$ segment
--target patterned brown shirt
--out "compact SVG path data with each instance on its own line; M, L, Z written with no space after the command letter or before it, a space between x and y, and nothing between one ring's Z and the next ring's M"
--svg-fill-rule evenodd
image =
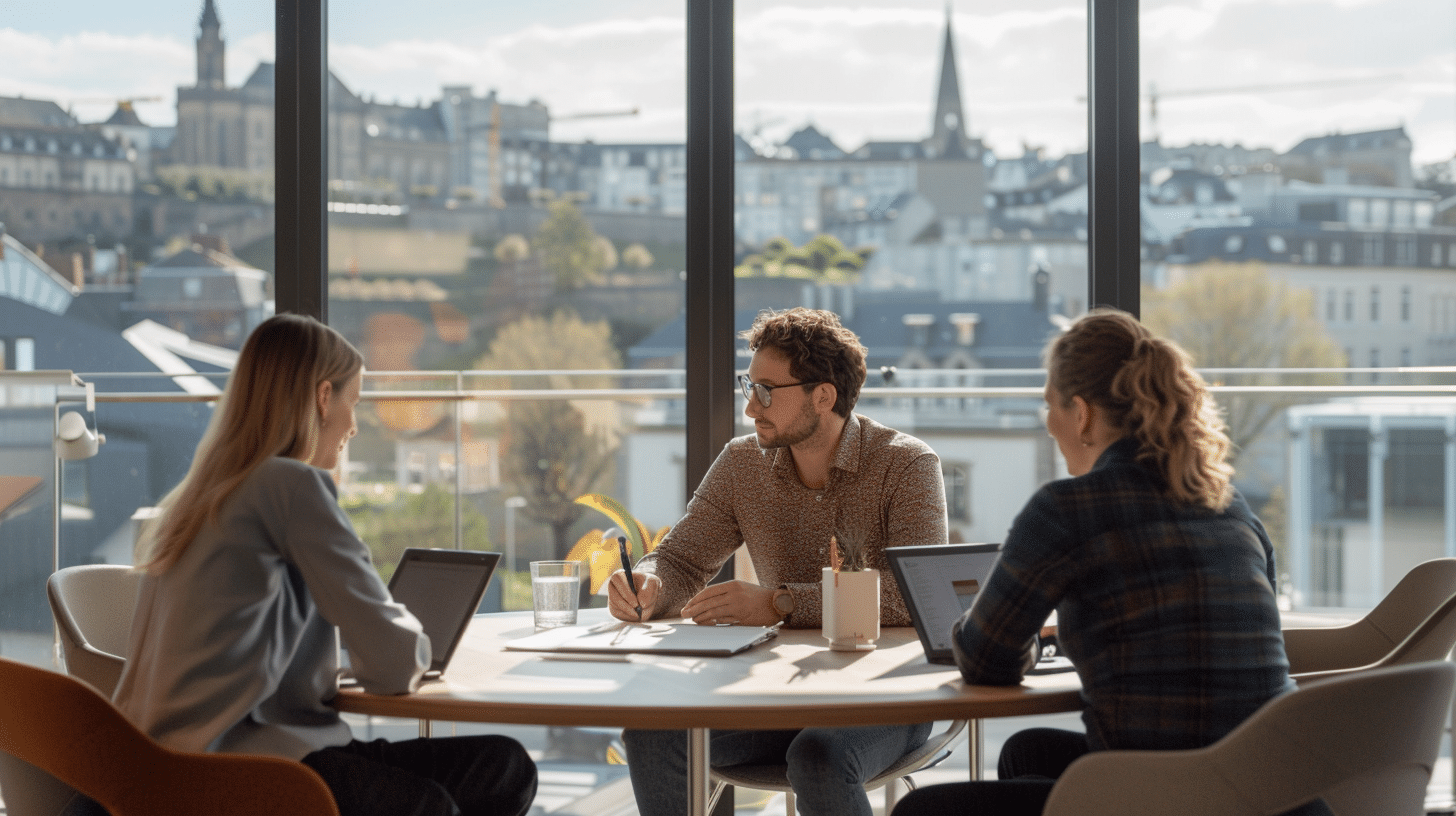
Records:
M824 489L810 489L800 482L789 448L762 450L752 434L730 441L708 472L687 507L686 514L637 568L658 575L662 583L659 617L677 617L682 606L705 586L739 545L745 543L761 585L772 587L786 586L794 595L795 609L787 625L797 628L821 627L821 568L828 566L830 536L858 533L865 536L868 566L880 570L882 626L907 626L910 619L883 550L891 546L947 543L947 517L942 475L937 455L924 442L853 413L846 421Z

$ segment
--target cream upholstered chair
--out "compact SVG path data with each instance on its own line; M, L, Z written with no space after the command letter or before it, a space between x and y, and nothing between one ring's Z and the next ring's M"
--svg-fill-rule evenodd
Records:
M945 728L930 735L921 747L908 753L882 772L866 782L866 790L886 789L885 814L893 809L897 796L897 783L903 780L908 788L915 788L910 774L937 764L947 758L967 725L965 720L950 721ZM715 784L709 804L710 812L728 784L756 790L785 792L786 814L795 813L795 797L787 776L787 766L783 764L763 765L741 765L711 769L711 776Z
M1369 666L1383 660L1427 621L1434 612L1456 594L1456 558L1443 558L1425 562L1413 568L1370 613L1360 620L1345 626L1324 628L1290 628L1283 631L1291 674L1300 675Z
M1073 763L1054 785L1043 814L1049 816L1272 816L1322 797L1337 816L1423 816L1426 791L1456 679L1456 664L1431 662L1361 672L1313 684L1271 700L1231 733L1207 748L1181 751L1106 751L1090 753Z
M65 667L68 673L87 682L109 697L117 684L124 666L141 575L131 567L114 565L82 565L62 569L51 575L47 582L47 593L60 638Z
M1456 595L1453 595L1428 615L1426 619L1390 651L1378 659L1368 664L1358 664L1340 668L1328 668L1322 671L1309 671L1291 674L1300 685L1370 669L1447 659L1456 643Z
M92 687L67 676L0 657L0 750L99 802L113 816L251 816L258 814L297 814L301 816L338 816L332 796L322 779L304 764L273 757L178 752L159 745L141 732Z

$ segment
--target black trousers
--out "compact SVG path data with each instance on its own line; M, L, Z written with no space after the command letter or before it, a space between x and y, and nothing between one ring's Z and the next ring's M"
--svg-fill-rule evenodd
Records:
M525 816L538 788L535 764L517 741L503 736L488 735L422 739L393 742L380 739L368 743L355 740L343 746L326 748L309 754L301 761L317 772L329 787L342 816ZM63 816L107 816L107 812L92 800L78 794Z
M537 789L536 767L523 747L512 738L491 735L406 740L394 743L380 738L371 742L353 741L347 745L322 749L304 757L302 762L318 773L332 791L341 816L521 816L529 810Z
M1056 780L1074 760L1089 752L1084 734L1060 729L1036 728L1017 732L1004 745L998 761L998 780L935 785L912 791L896 805L892 816L950 816L955 813L972 816L1040 816ZM1281 816L1333 816L1323 801L1317 800Z

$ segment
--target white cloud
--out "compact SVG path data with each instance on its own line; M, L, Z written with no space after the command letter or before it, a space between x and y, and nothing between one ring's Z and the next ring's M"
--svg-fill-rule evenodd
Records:
M1451 0L1142 0L1142 84L1161 88L1160 123L1165 143L1225 141L1285 149L1307 135L1405 125L1415 141L1417 161L1432 161L1456 154L1456 52L1450 36L1456 13ZM438 25L438 34L413 34L363 45L331 43L332 66L355 93L412 104L437 99L442 85L469 84L480 94L495 88L506 101L542 100L558 115L639 107L639 116L559 122L552 131L560 139L679 141L685 138L685 20L676 12L575 23L536 23L492 30L491 11L480 8ZM766 135L781 137L811 121L849 150L868 139L919 139L928 133L937 82L944 12L943 0L906 0L873 9L834 0L738 0L736 14L736 106L740 129L761 125ZM1013 155L1025 141L1055 152L1086 149L1086 20L1082 0L1027 0L994 8L962 2L953 14L961 85L969 126L1001 155ZM0 92L55 99L162 94L166 103L138 106L146 122L171 123L175 86L190 84L195 71L191 26L174 37L85 33L52 38L0 28L0 52L7 56ZM241 84L259 61L273 59L273 37L266 31L229 40L228 81ZM1340 87L1296 90L1271 86L1340 78L1351 80ZM75 106L85 118L103 118L110 106ZM1199 96L1178 96L1182 90L1246 89Z

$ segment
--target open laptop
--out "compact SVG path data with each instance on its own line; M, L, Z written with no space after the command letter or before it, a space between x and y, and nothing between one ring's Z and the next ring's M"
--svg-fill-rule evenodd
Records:
M928 661L932 663L954 664L950 634L953 625L972 604L989 575L999 554L1000 544L944 544L892 547L885 550Z
M391 595L419 619L431 642L432 661L425 678L438 677L444 672L469 623L477 611L500 557L500 553L462 550L409 548L404 552L388 585Z

